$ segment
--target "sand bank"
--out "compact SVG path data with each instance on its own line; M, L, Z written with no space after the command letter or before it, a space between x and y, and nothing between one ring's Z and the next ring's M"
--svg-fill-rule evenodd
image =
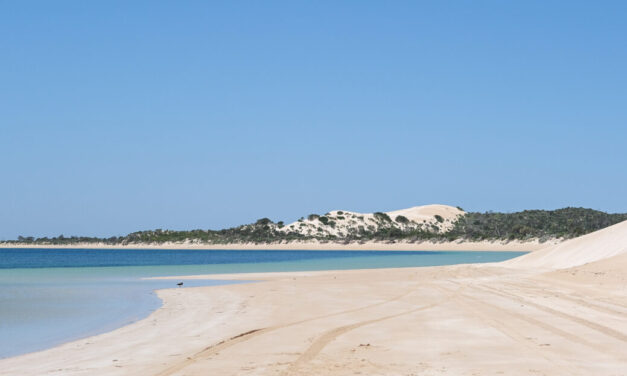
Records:
M627 375L627 253L611 250L624 245L604 243L605 236L614 231L627 234L627 222L588 241L588 251L611 256L565 268L550 267L562 256L552 250L543 250L523 257L539 256L543 261L532 259L527 267L520 261L514 268L507 263L440 267L210 276L223 279L253 279L259 282L241 285L162 290L163 307L144 320L112 332L43 351L0 361L0 375L315 375L539 375ZM582 245L576 238L571 244L571 250ZM563 250L565 258L572 254Z
M616 375L627 370L627 354L623 351L627 342L627 298L625 294L598 288L587 275L585 287L578 286L573 275L529 274L493 266L455 266L449 267L333 272L285 273L247 276L265 281L246 285L164 290L159 293L165 302L163 307L145 320L103 335L71 343L46 351L0 361L0 375L39 375L47 373L69 375L241 375L252 374L321 375L365 374L396 375L419 374L485 374ZM242 278L246 276L231 275L219 278Z
M0 243L0 248L51 248L74 249L120 249L124 248L137 249L208 249L231 250L372 250L413 251L534 251L561 243L560 239L543 242L532 240L527 242L515 241L506 242L498 241L488 241L470 242L466 241L452 242L417 242L413 243L400 241L394 242L357 242L345 243L310 241L304 242L291 242L259 244L255 243L221 244L208 244L188 242L155 244L149 243L140 243L124 245L110 245L102 243L82 243L71 245L28 245L4 243Z

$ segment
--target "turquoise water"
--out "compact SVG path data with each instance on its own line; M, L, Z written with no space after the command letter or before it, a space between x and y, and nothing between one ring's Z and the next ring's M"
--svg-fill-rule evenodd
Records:
M108 331L146 317L162 304L153 290L165 288L176 288L176 280L147 280L141 279L147 277L201 274L350 269L427 266L501 261L523 254L519 252L410 252L346 251L244 251L186 250L116 250L0 249L0 358L44 349L65 342ZM201 280L183 280L186 287L241 283L237 281Z

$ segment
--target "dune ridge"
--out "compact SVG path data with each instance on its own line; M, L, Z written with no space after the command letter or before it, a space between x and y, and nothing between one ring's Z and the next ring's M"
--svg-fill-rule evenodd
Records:
M459 216L465 214L463 210L449 205L431 204L386 212L362 213L343 210L334 210L323 215L314 214L281 227L276 226L276 230L285 233L293 232L307 236L318 235L342 237L348 234L365 230L372 231L383 228L397 228L403 231L418 229L433 232L444 232L450 230Z
M606 259L627 253L627 221L625 221L606 228L580 237L565 241L517 258L503 262L503 266L531 269L562 269L569 268Z

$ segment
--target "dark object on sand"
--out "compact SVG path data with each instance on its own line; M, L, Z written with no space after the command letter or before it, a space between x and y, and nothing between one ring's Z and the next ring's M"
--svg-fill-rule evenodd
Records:
M177 286L181 287L182 285L183 287L183 282L179 282L178 284L177 282Z

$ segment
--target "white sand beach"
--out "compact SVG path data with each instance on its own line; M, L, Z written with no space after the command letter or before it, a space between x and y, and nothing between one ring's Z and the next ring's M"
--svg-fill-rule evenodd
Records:
M210 278L256 280L249 284L165 290L158 291L165 305L146 319L112 332L70 343L46 351L0 360L0 375L435 375L627 375L627 221L594 233L561 243L503 263L420 268L221 275Z

